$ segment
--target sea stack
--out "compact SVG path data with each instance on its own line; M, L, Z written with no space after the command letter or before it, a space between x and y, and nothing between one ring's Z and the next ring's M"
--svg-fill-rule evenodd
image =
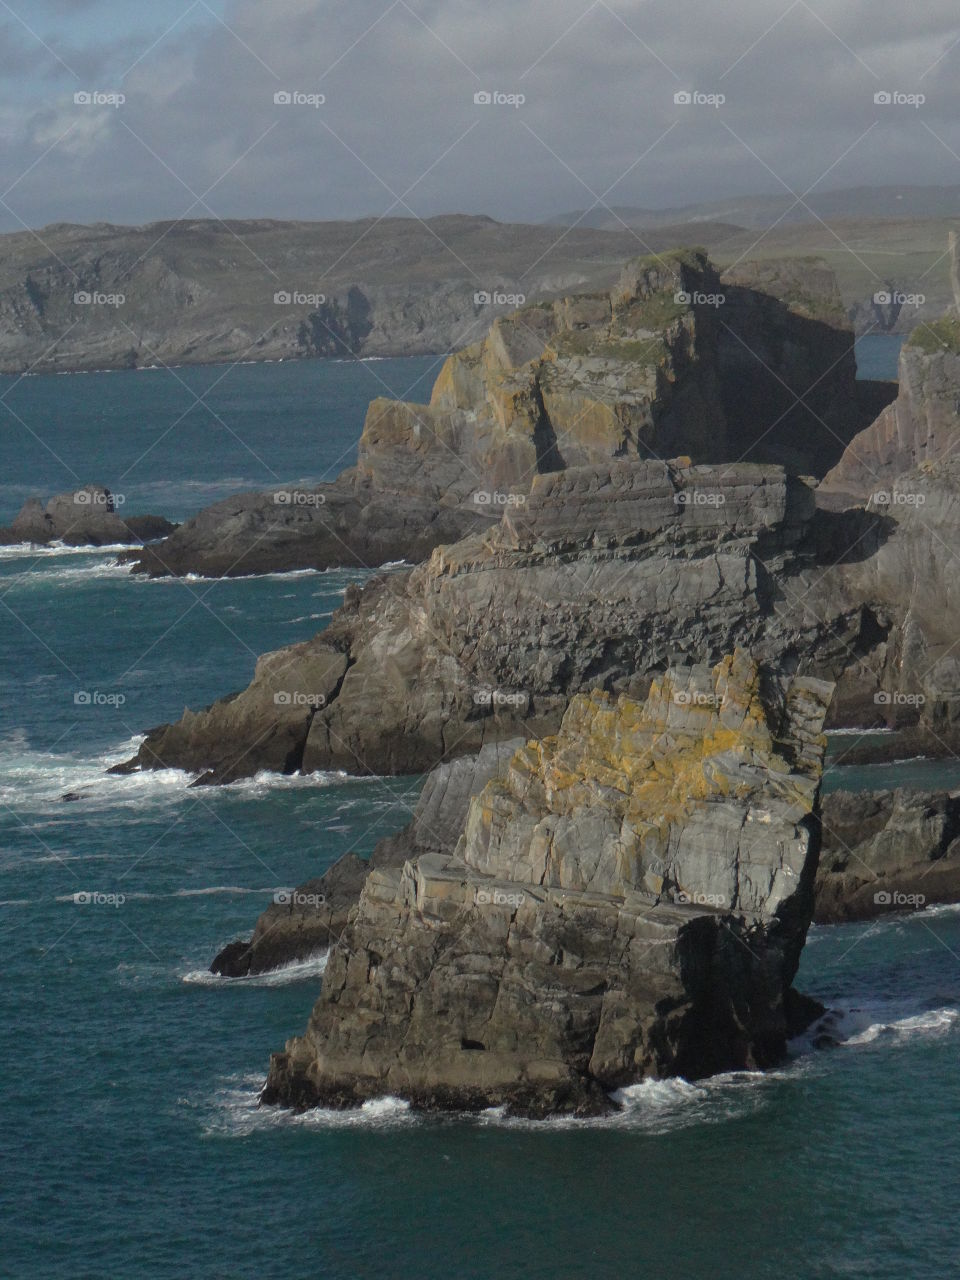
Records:
M812 914L819 847L818 805L825 741L821 731L833 688L824 681L782 675L739 650L716 665L671 669L655 681L645 702L594 692L573 698L556 735L521 746L504 773L472 800L457 845L370 872L357 909L331 953L322 990L305 1033L273 1056L262 1102L296 1107L349 1106L393 1094L425 1109L507 1108L518 1115L593 1114L615 1106L614 1091L646 1079L679 1075L692 1079L735 1068L766 1068L783 1060L788 1036L812 1015L809 1004L791 990Z

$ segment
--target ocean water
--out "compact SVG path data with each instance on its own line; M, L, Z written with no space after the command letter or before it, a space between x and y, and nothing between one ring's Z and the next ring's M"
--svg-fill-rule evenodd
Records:
M898 364L900 351L905 339L904 335L896 334L870 334L856 340L855 351L857 366L857 376L862 379L896 380L898 375Z
M303 1028L322 980L323 956L259 978L229 983L205 972L217 948L249 930L273 893L320 872L348 848L363 852L409 819L419 780L258 777L224 789L190 791L179 773L110 778L103 769L131 752L139 730L246 683L257 654L320 629L357 573L275 575L225 582L141 582L116 565L113 552L0 552L0 1007L4 1100L0 1132L0 1274L21 1278L348 1278L623 1277L940 1277L956 1272L955 1184L960 1168L954 1132L960 1031L960 910L942 908L865 925L813 929L799 984L835 1010L830 1051L800 1041L789 1064L766 1076L742 1073L697 1085L666 1081L625 1090L621 1115L601 1122L516 1123L499 1116L424 1118L388 1099L354 1113L293 1116L256 1107L270 1052ZM388 392L365 366L321 363L237 368L215 389L225 423L259 448L266 472L237 452L217 470L227 438L199 408L120 483L116 476L181 411L180 390L153 373L24 379L10 397L44 445L0 417L4 519L26 494L70 485L48 446L85 478L101 479L145 508L182 515L238 482L321 478L355 442L369 396ZM394 394L427 394L430 361L394 361L372 365ZM923 762L844 775L858 785L892 786L912 768L956 786L960 771ZM198 394L224 370L187 370Z

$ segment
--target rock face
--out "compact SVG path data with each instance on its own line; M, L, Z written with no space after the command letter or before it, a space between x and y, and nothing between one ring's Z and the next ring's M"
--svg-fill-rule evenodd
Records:
M898 789L894 792L832 793L823 800L823 846L816 886L815 920L824 923L867 919L938 903L960 902L960 793L927 793Z
M628 262L614 289L527 306L494 321L486 338L447 358L427 406L380 398L370 404L354 470L310 492L279 490L230 498L200 513L163 544L132 557L135 570L155 575L194 573L216 576L335 565L375 566L400 559L419 561L439 545L484 528L507 507L521 504L537 475L624 459L686 455L702 463L746 457L755 461L788 461L821 475L862 423L855 395L853 335L846 326L831 273L808 267L804 294L792 266L742 269L726 284L702 253L691 249Z
M324 951L339 940L351 911L356 907L366 876L372 867L402 866L408 858L454 846L465 823L469 802L491 779L501 775L521 740L485 746L478 755L438 765L427 778L409 824L401 833L380 839L368 861L351 854L344 855L324 875L309 880L261 913L251 939L232 942L222 949L211 963L211 971L226 977L241 977L268 971Z
M960 741L960 673L954 645L960 621L960 573L952 551L960 508L959 458L902 479L917 502L836 513L816 509L811 485L776 468L740 465L714 468L649 462L574 469L538 477L527 500L485 533L436 550L429 562L408 573L389 575L351 592L327 629L312 640L267 657L247 691L151 732L130 767L175 767L210 772L209 781L226 781L265 768L308 771L333 768L355 773L414 773L497 740L555 732L568 701L576 693L597 687L639 698L674 659L714 662L740 644L766 662L837 682L831 725L913 727L943 751ZM276 692L289 695L278 711Z
M174 531L175 526L161 516L121 516L115 498L106 487L95 485L85 485L75 491L57 495L44 504L40 498L31 498L24 505L10 526L0 529L0 546L27 543L46 546L55 541L61 541L68 546L127 544L165 537Z
M835 508L868 502L872 496L879 504L894 505L898 499L897 481L905 473L953 453L960 438L960 422L958 418L958 389L960 385L960 326L956 321L944 320L920 329L901 351L899 366L899 393L870 426L858 434L847 447L838 463L826 474L818 492L822 501Z
M770 567L790 559L814 509L810 488L775 469L741 465L723 470L625 461L599 470L584 468L538 477L530 498L482 535L436 551L429 562L410 573L379 579L349 596L327 629L311 641L263 658L247 691L150 733L131 767L172 767L211 771L210 780L227 781L267 767L283 771L335 768L362 773L416 773L443 758L477 752L486 742L555 731L570 695L599 685L643 697L652 674L663 670L672 652L721 655L738 643L759 643L770 626ZM764 565L753 555L762 546Z
M841 514L817 511L811 486L772 467L699 468L680 460L571 470L539 477L528 500L486 533L437 550L427 564L350 592L328 628L314 639L261 660L254 683L243 693L152 732L129 767L175 767L210 772L209 781L225 781L267 768L291 771L336 768L355 773L411 773L514 735L554 733L570 696L594 686L640 698L676 655L713 662L740 644L766 661L839 683L830 721L835 725L926 726L948 745L958 733L960 675L953 647L960 618L960 579L951 548L960 500L960 460L905 480L924 502Z
M819 840L816 812L825 740L820 732L832 689L821 681L778 677L739 652L714 668L674 669L654 684L645 704L596 692L573 699L556 737L528 743L514 755L503 779L491 782L470 803L465 829L456 847L370 873L356 912L330 956L323 987L306 1033L272 1058L264 1103L348 1106L381 1094L398 1094L423 1107L474 1109L502 1105L527 1114L597 1111L609 1106L609 1092L648 1077L681 1074L692 1079L726 1069L772 1065L781 1058L794 1023L791 987L811 916Z

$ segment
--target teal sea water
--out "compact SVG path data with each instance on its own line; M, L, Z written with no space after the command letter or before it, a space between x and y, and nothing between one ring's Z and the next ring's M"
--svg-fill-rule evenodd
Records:
M110 779L103 768L128 754L139 730L246 683L257 654L321 629L355 573L335 570L213 583L136 581L106 552L0 551L0 1017L4 1098L0 1132L0 1274L26 1278L361 1278L586 1277L940 1277L956 1273L957 1059L960 1042L960 910L945 908L865 925L812 930L799 985L839 1011L839 1048L822 1052L798 1042L792 1062L770 1075L738 1074L695 1086L676 1081L634 1087L619 1117L594 1124L418 1117L389 1100L353 1113L292 1116L256 1108L269 1052L303 1027L322 980L323 958L258 978L227 983L204 972L216 949L249 929L275 889L294 886L351 847L362 852L407 821L419 787L417 779L257 778L220 790L188 791L182 774ZM209 394L220 424L167 372L0 380L0 520L10 517L27 494L69 488L72 470L126 494L130 508L180 516L234 488L321 478L350 462L368 398L377 394L427 395L432 361L240 367ZM844 785L958 784L960 767L920 762L842 774ZM223 368L176 371L198 396L225 372ZM77 705L77 690L104 696Z

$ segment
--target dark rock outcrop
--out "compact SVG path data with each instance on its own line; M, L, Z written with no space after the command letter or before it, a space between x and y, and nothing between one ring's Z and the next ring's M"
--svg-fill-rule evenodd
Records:
M274 970L290 963L325 951L340 938L351 910L355 907L369 868L366 862L352 854L347 854L331 866L322 876L314 878L286 893L277 894L274 901L260 916L251 939L231 942L217 954L210 966L211 972L226 977L244 977Z
M120 515L120 505L108 489L97 485L85 485L72 492L57 495L44 504L40 498L31 498L24 505L10 526L0 529L0 545L14 545L24 543L45 546L58 540L69 546L97 546L137 543L168 537L177 527L159 515L126 516Z
M868 919L939 903L960 903L960 792L926 793L897 788L895 792L831 793L824 797L822 809L822 851L816 885L815 919L822 923Z
M824 682L779 677L739 653L715 667L669 672L653 685L647 703L595 693L573 699L557 737L529 743L514 755L503 779L489 783L470 805L464 832L454 849L421 855L400 867L373 871L330 961L307 1032L274 1055L262 1101L297 1107L355 1105L370 1097L396 1093L421 1107L474 1109L502 1105L523 1114L590 1113L610 1107L609 1092L649 1077L677 1075L695 1078L728 1069L771 1066L783 1057L796 1003L789 995L812 912L819 839L816 813L825 739L820 732L831 690Z

